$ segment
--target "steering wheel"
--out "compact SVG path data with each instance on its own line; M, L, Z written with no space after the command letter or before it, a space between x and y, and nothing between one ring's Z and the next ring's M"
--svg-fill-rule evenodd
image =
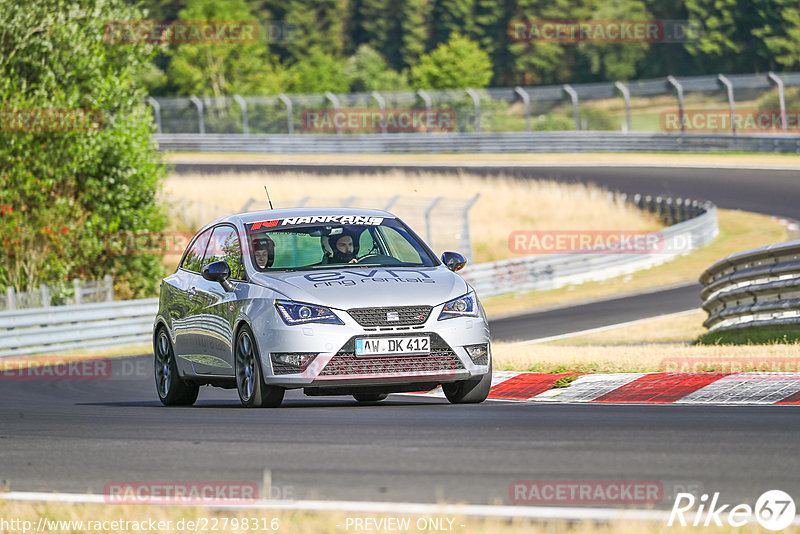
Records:
M367 255L356 258L356 263L361 263L362 261L363 260L374 257L378 256L380 254L367 254Z

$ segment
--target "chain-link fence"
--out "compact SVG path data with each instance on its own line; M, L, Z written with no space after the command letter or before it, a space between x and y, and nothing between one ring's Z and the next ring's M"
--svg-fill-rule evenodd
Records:
M716 75L677 78L673 77L625 82L433 91L304 94L261 96L188 97L148 98L160 134L283 134L324 133L334 135L353 133L440 132L505 132L578 130L651 132L671 130L665 119L665 113L676 113L680 120L678 130L682 131L685 114L694 110L730 112L753 110L770 110L781 116L778 132L793 127L791 112L787 122L787 107L800 106L800 73L769 73L764 74ZM734 120L705 129L722 133L737 133Z
M472 263L473 254L470 236L469 211L478 200L479 195L469 199L454 198L441 196L421 198L397 195L392 197L378 197L354 196L341 198L310 196L275 204L274 208L297 207L346 207L370 209L382 209L394 213L413 229L437 252L450 251L459 251ZM218 205L191 200L179 197L169 197L170 213L176 226L192 231L196 230L216 218L232 213L232 210ZM238 211L243 212L271 209L267 200L250 198Z
M100 302L109 302L114 300L113 281L111 275L106 275L103 279L84 281L74 278L71 283L65 283L58 286L49 286L43 283L38 290L23 292L18 292L13 287L8 287L4 296L0 298L0 311L8 311L66 305L76 305Z

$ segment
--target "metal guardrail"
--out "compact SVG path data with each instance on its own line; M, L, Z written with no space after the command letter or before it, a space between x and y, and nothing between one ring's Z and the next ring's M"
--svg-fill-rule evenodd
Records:
M649 253L610 253L598 252L549 254L504 260L467 267L461 273L481 297L485 297L519 291L552 289L567 285L609 279L661 264L710 243L719 234L716 206L709 202L703 203L678 199L635 195L631 200L640 207L659 214L663 219L672 222L683 221L648 235L661 244L660 250Z
M562 131L562 132L430 134L424 133L356 134L344 136L312 134L299 135L277 134L155 134L154 138L162 151L183 152L217 152L295 154L363 153L380 154L403 153L502 153L587 152L687 152L718 153L742 151L753 152L800 153L800 135L780 134L743 134L739 135L646 133L642 132Z
M147 343L151 340L154 319L158 306L158 298L147 299L21 310L0 312L0 358L4 357L90 348L108 347Z
M737 253L728 256L708 267L700 277L700 282L705 286L701 293L703 308L709 315L704 324L711 332L750 327L800 324L800 239L766 246Z
M641 208L656 213L665 221L676 224L655 233L664 250L650 254L560 254L536 256L475 265L464 269L463 274L482 297L519 290L544 289L614 277L657 265L710 242L718 233L716 208L713 204L672 198L635 195L626 198ZM81 349L150 343L154 319L158 306L158 298L0 312L0 358L5 357Z

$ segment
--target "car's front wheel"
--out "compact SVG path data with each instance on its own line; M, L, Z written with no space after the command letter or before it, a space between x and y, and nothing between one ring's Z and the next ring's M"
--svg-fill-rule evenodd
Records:
M443 392L450 403L454 404L479 403L483 402L487 398L490 391L492 378L492 363L490 359L489 366L489 372L480 377L442 385Z
M238 394L242 403L245 407L278 407L282 402L284 395L284 388L266 385L263 379L260 360L251 330L245 325L237 334L235 346L235 370Z
M166 330L163 326L157 332L154 350L154 365L156 388L161 402L166 406L192 405L196 401L199 391L199 385L185 382L179 376L173 348Z

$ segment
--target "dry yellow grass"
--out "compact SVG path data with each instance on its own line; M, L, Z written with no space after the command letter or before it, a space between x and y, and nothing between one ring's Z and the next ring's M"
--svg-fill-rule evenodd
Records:
M495 370L524 371L554 373L572 371L594 373L677 371L746 370L758 369L763 371L800 372L800 344L789 344L734 346L689 345L684 343L619 345L571 345L492 343L492 350Z
M313 199L308 205L330 204L332 199L344 199L355 195L369 200L378 198L387 199L395 195L406 197L391 210L422 233L419 211L408 207L408 199L428 200L440 196L448 198L469 199L478 193L481 197L470 212L470 229L476 263L514 257L508 246L508 235L515 230L604 230L653 231L661 226L657 219L623 202L610 200L606 191L596 186L578 184L566 185L551 181L518 180L507 177L487 178L469 174L445 175L434 173L416 173L396 170L374 175L320 175L293 172L285 173L231 173L218 175L198 174L174 174L164 182L164 191L167 195L220 206L218 210L206 210L205 218L238 211L250 198L265 199L263 185L267 184L275 207L290 207L292 203L308 195ZM436 223L458 227L460 219L437 220ZM174 205L169 208L174 214L176 209ZM354 205L364 206L364 200Z
M261 510L220 512L194 507L120 506L102 505L25 503L0 500L0 518L6 521L29 521L32 533L42 518L58 521L81 521L83 526L45 530L50 532L107 534L111 532L122 532L156 534L178 532L194 532L198 530L178 529L179 521L211 520L205 523L209 529L215 523L220 533L229 534L253 532L278 532L296 534L340 534L344 532L365 532L351 525L346 528L348 518L370 518L376 520L385 517L408 518L412 528L399 531L408 533L431 532L435 530L417 528L416 520L431 517L403 514L364 514L340 512L300 512ZM659 522L616 522L608 523L552 521L541 521L471 518L455 516L438 516L453 521L453 532L468 534L476 533L499 534L552 534L561 533L584 534L652 534L667 532L701 531L710 534L730 533L747 534L763 531L756 525L747 525L741 528L725 527L705 527L695 529L677 526L670 528ZM266 519L267 527L274 518L279 526L277 530L253 530L252 525L256 519L260 523ZM110 527L112 521L126 521L127 530L103 528L103 522ZM375 533L398 532L398 530L370 529ZM800 531L797 527L790 527L783 532L794 533ZM7 528L0 532L24 532L20 529ZM250 528L245 527L244 519L250 519ZM220 528L227 519L227 528ZM239 528L231 528L235 521Z
M587 345L596 344L600 345L615 344L686 342L693 342L701 334L705 333L706 329L701 325L707 316L706 312L699 309L688 314L657 317L632 325L593 333L554 340L546 343L548 345Z

